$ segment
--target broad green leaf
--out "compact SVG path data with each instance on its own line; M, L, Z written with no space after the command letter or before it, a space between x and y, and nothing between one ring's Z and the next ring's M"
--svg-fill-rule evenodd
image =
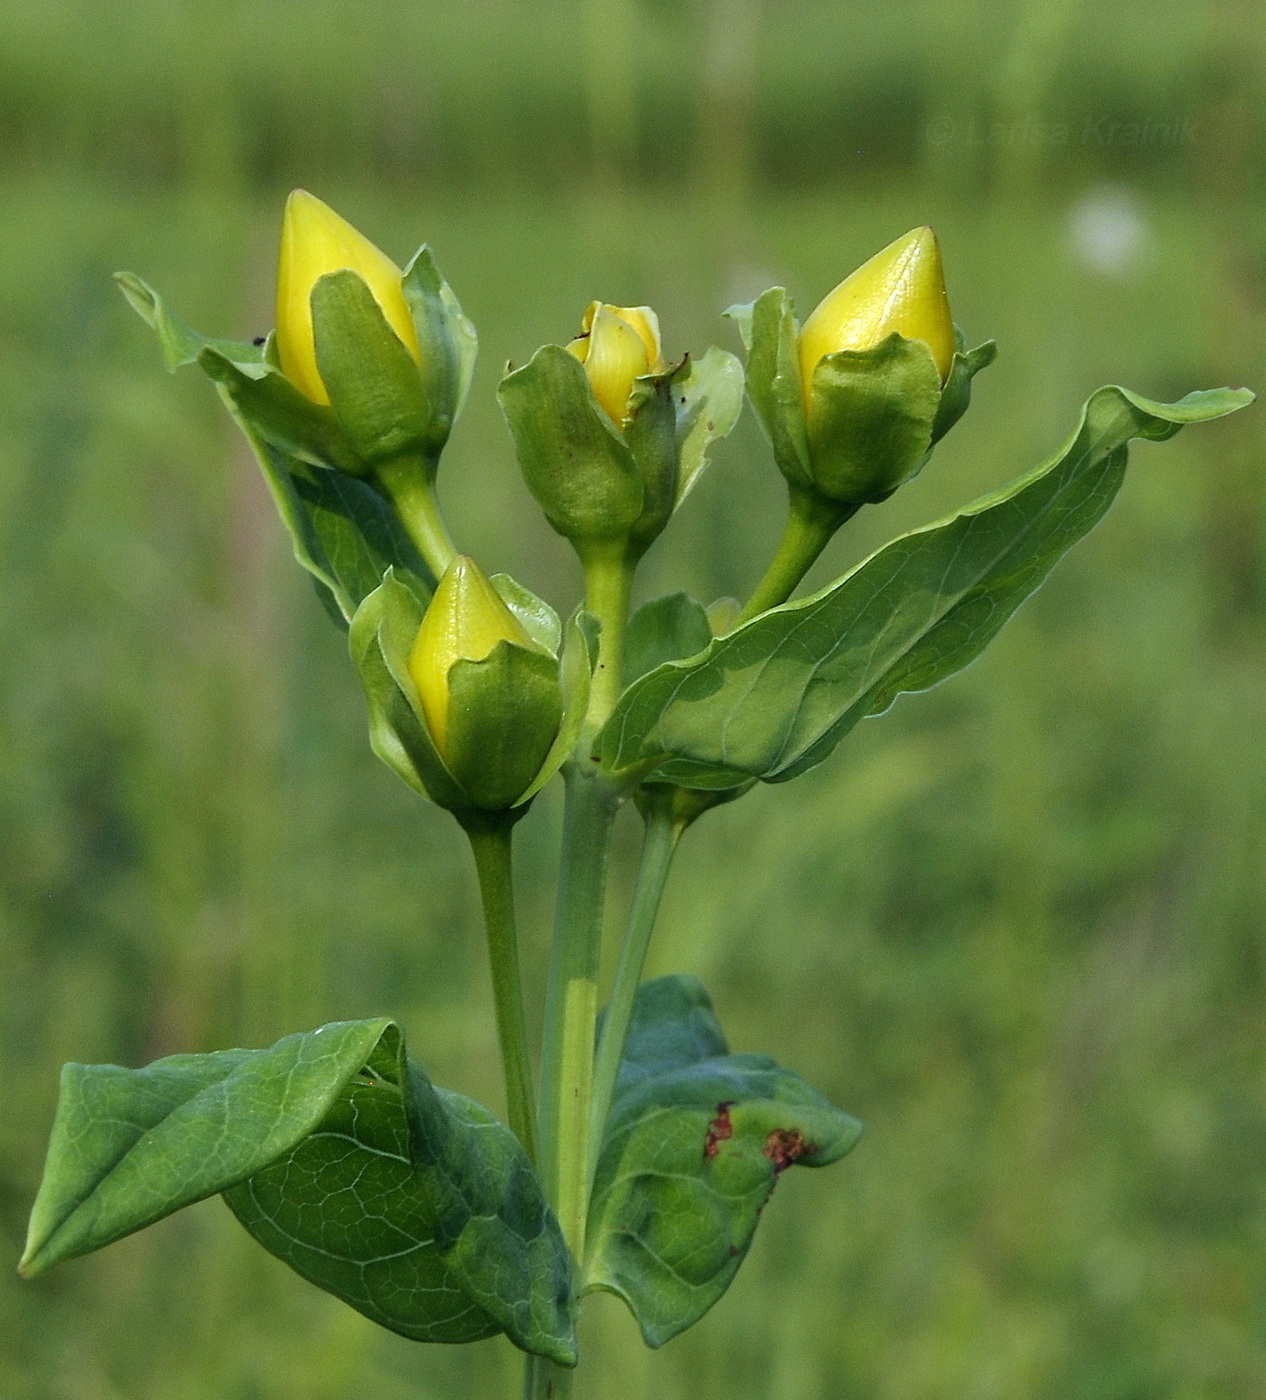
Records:
M814 489L831 500L852 506L883 500L917 473L930 451L932 428L941 398L940 374L926 343L893 334L866 350L845 350L825 355L815 367L808 425Z
M504 1330L517 1345L567 1364L574 1361L569 1256L533 1170L514 1136L476 1103L436 1089L406 1057L403 1035L394 1022L377 1020L334 1024L286 1037L269 1049L169 1057L137 1071L110 1065L66 1065L49 1154L21 1267L28 1276L104 1245L219 1191L259 1241L307 1277L393 1330L424 1340L468 1341Z
M665 662L695 655L706 648L713 638L707 611L682 591L649 601L631 616L626 632L624 666L626 681L630 682Z
M1059 558L1103 516L1120 486L1131 438L1169 439L1183 424L1221 417L1252 400L1248 390L1199 391L1174 404L1158 404L1110 386L1090 397L1078 428L1065 447L1031 473L944 520L897 538L835 583L812 597L771 610L711 644L703 656L660 666L629 686L597 740L602 763L615 771L637 765L687 785L722 789L750 776L776 782L795 776L823 760L856 722L887 709L900 692L925 690L973 661L1023 600L1039 586Z
M465 315L452 289L439 272L429 248L423 245L405 270L402 289L411 311L421 354L420 371L424 392L432 407L432 428L441 446L462 408L470 387L477 355L477 334L474 326Z
M196 361L203 350L210 348L233 364L243 367L264 365L266 358L264 345L204 337L185 324L169 310L160 295L132 272L115 273L115 280L131 306L157 333L165 364L170 371Z
M27 1277L110 1243L185 1206L233 1186L267 1165L311 1133L392 1027L386 1020L331 1024L315 1032L288 1036L267 1050L172 1056L135 1071L111 1065L66 1064L44 1175L33 1210L21 1270Z
M424 460L432 478L438 454L448 436L451 419L427 400L417 362L390 326L367 283L355 272L344 268L321 277L310 292L317 363L336 418L358 458L373 468L405 456Z
M730 1054L706 993L695 979L678 975L645 983L639 991L612 1110L597 1168L589 1217L583 1291L608 1290L623 1298L637 1318L647 1344L656 1348L696 1322L727 1290L749 1248L759 1218L782 1171L792 1165L825 1166L839 1159L857 1143L862 1126L767 1056Z
M788 480L807 488L813 484L804 408L804 399L797 347L798 327L790 298L784 289L775 287L762 294L753 304L731 307L725 314L737 322L749 353L746 369L746 390L769 438L777 464Z
M735 355L713 346L698 359L688 362L685 374L674 379L673 388L678 449L678 468L675 506L679 506L700 478L708 463L708 450L712 443L729 435L741 413L745 380L742 365Z
M421 598L428 598L434 587L433 577L387 501L370 484L334 469L310 466L264 440L240 412L232 399L222 391L225 403L250 444L283 523L291 538L294 557L313 577L320 591L334 601L333 613L347 625L364 599L377 588L389 568Z
M573 539L616 539L629 532L642 514L644 491L641 473L627 444L595 400L582 364L563 347L548 345L540 348L527 364L504 377L497 392L527 485L556 530Z
M405 1056L402 1036L384 1044L311 1135L225 1196L234 1213L262 1245L308 1278L395 1332L422 1341L466 1342L504 1330L516 1345L568 1365L575 1362L569 1255L535 1174L518 1140L480 1104L432 1086L426 1075Z

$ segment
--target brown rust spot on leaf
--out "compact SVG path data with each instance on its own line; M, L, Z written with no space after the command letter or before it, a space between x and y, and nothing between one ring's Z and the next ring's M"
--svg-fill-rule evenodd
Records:
M734 1101L727 1101L716 1104L716 1117L709 1123L705 1137L703 1153L705 1160L711 1160L717 1156L720 1143L733 1137L733 1128L729 1113Z
M802 1157L815 1154L819 1149L817 1144L807 1142L801 1129L776 1130L768 1134L763 1154L773 1162L775 1173L779 1174Z

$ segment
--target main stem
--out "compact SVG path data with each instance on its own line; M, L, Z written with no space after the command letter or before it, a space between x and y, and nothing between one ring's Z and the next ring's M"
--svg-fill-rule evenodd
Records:
M644 813L645 835L627 928L598 1046L595 1064L591 1111L589 1177L592 1182L624 1051L638 988L665 885L684 825L672 815L670 800L650 805Z
M528 1048L520 971L512 873L512 842L513 814L489 814L488 820L473 819L462 823L471 845L478 876L486 928L493 993L510 1126L534 1163L537 1159L534 1096Z
M587 548L583 555L587 610L601 622L598 659L592 679L585 725L576 753L563 770L566 789L560 882L546 999L540 1114L540 1162L543 1182L578 1271L583 1265L590 1179L594 1045L608 854L615 816L627 793L603 774L591 757L593 738L610 714L620 694L624 634L633 564L624 545ZM564 1400L572 1391L572 1373L540 1357L529 1357L524 1381L527 1400Z
M760 613L786 602L839 527L854 514L857 508L835 505L795 488L790 488L788 518L778 549L765 574L740 615L738 623L746 622Z

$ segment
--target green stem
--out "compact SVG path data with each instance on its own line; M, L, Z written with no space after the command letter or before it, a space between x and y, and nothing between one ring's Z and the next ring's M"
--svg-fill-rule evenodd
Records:
M672 816L671 799L650 804L644 812L645 835L628 923L596 1056L591 1111L590 1144L590 1180L596 1167L632 1017L635 1000L660 903L675 852L685 824Z
M495 1010L510 1126L534 1163L537 1159L534 1096L529 1058L520 972L512 870L512 829L518 813L488 814L486 821L473 816L461 822L470 842L478 876L486 928Z
M560 1366L542 1357L528 1356L525 1373L524 1400L570 1400L575 1371Z
M540 1122L542 1174L546 1191L576 1262L583 1258L588 1189L589 1144L598 981L608 852L613 821L623 794L602 776L570 764L565 771L566 788L562 867L546 1001Z
M581 557L585 576L585 608L601 621L598 660L591 683L587 727L590 734L597 730L614 709L622 688L624 638L633 573L633 566L625 542L612 545L586 547Z
M737 620L740 624L787 600L840 526L856 512L857 507L836 505L793 487L789 491L789 513L783 536L777 551L766 572Z
M441 577L456 555L456 549L440 514L432 485L434 473L421 457L404 456L377 467L375 475L377 483L390 499L402 524L437 580Z

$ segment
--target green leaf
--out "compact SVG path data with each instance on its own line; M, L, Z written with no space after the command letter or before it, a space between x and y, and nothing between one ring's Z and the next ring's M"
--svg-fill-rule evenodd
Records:
M682 591L652 600L642 606L631 616L626 632L624 666L626 681L630 682L665 662L695 655L709 645L713 636L706 610Z
M647 1344L656 1348L696 1322L727 1290L750 1246L759 1217L782 1171L790 1165L825 1166L845 1155L858 1141L862 1126L767 1056L730 1054L706 993L695 979L678 975L645 983L640 989L597 1171L588 1222L589 1247L582 1292L601 1288L622 1297L636 1316Z
M436 266L429 248L424 244L406 268L401 288L410 308L421 355L420 374L424 393L432 408L432 432L437 452L443 445L465 401L473 377L478 345L476 330Z
M269 364L244 370L213 348L207 346L198 354L197 364L219 386L240 417L250 422L256 433L281 451L312 465L335 467L359 477L368 470L352 449L332 410L307 398L281 373Z
M285 1037L269 1049L167 1057L137 1071L110 1065L66 1065L45 1171L20 1269L28 1276L98 1248L212 1194L225 1193L231 1207L260 1242L307 1277L391 1329L425 1340L466 1341L504 1330L519 1347L573 1364L570 1258L527 1157L513 1135L477 1104L435 1088L406 1057L403 1033L392 1021L341 1022Z
M746 369L746 389L769 438L777 464L789 481L807 488L812 486L812 473L797 344L798 328L790 298L784 288L771 288L750 305L731 307L725 314L737 322L749 353Z
M515 444L518 459L528 487L557 531L570 539L618 539L628 533L642 515L644 492L642 477L630 448L596 402L582 364L563 347L548 345L538 350L528 364L504 377L497 394Z
M379 586L386 571L392 568L420 599L428 599L434 588L434 578L388 502L369 484L335 469L310 466L264 440L222 387L222 398L251 447L291 541L295 560L312 575L320 591L334 602L333 614L349 624L363 600Z
M930 451L932 427L941 399L941 377L927 344L894 333L875 346L859 351L843 350L823 356L814 372L808 430L814 490L829 500L852 506L881 501L915 475Z
M165 364L171 371L196 361L203 350L210 348L233 364L242 367L260 366L266 362L265 346L205 337L193 330L169 311L160 295L133 273L124 271L115 274L115 280L131 306L157 333Z
M713 346L699 359L688 362L685 373L675 378L673 386L678 452L677 488L675 506L679 506L700 478L708 463L708 450L712 443L730 434L741 412L745 379L743 367L735 355Z
M345 268L322 276L310 292L317 363L335 415L355 454L372 468L401 457L417 456L425 460L433 477L435 458L447 437L450 421L425 396L417 362L387 321L367 283L355 272Z
M405 1057L402 1035L387 1040L311 1135L225 1196L234 1213L258 1241L301 1274L391 1330L422 1341L466 1342L504 1330L517 1346L570 1366L575 1360L569 1255L532 1167L516 1138L486 1110L467 1098L433 1087L423 1071Z
M312 1132L336 1100L344 1084L360 1071L392 1024L385 1020L333 1024L313 1033L289 1035L267 1050L172 1056L135 1071L111 1065L66 1064L43 1178L35 1203L20 1269L27 1276L100 1248L175 1211L245 1180Z
M1165 440L1186 423L1221 417L1251 401L1247 389L1195 392L1175 404L1157 404L1114 386L1093 394L1067 446L1026 476L939 522L893 540L839 581L812 597L774 609L712 643L703 656L660 666L628 688L597 740L597 750L608 769L661 765L656 773L695 787L728 787L747 776L780 782L821 762L856 723L889 707L899 692L925 690L974 660L1020 603L1039 586L1057 560L1101 518L1120 487L1130 438Z
M470 803L433 742L422 715L422 707L408 668L408 657L425 609L417 597L390 569L379 587L366 598L351 621L348 646L366 697L371 748L380 759L417 792L449 810L464 810Z

